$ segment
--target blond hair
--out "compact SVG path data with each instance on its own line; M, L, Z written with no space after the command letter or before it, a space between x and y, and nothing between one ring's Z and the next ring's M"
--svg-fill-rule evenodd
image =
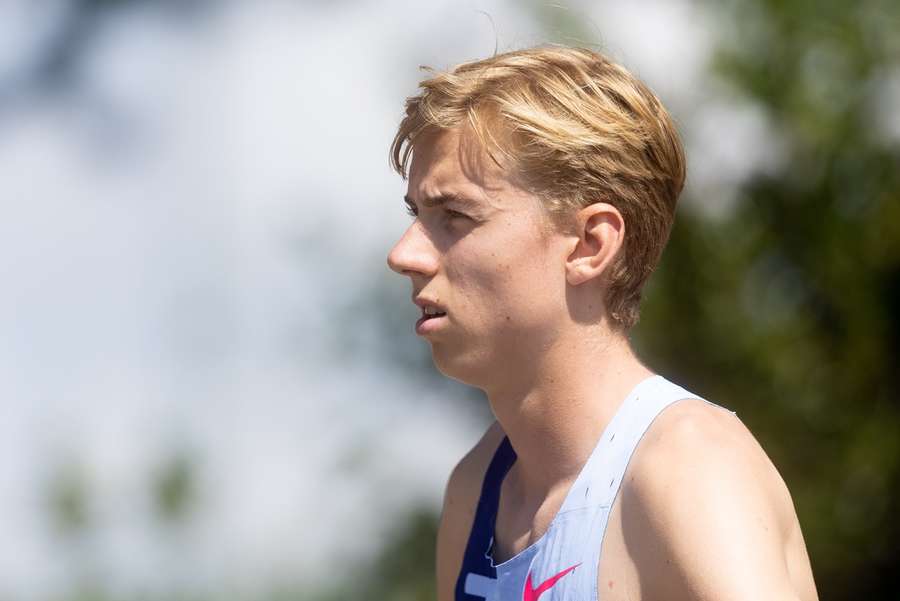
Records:
M685 155L672 119L651 90L620 65L589 49L549 46L509 52L478 61L464 63L446 72L431 72L431 77L418 84L422 92L406 100L406 114L391 145L391 163L404 179L418 137L427 131L469 126L494 160L511 171L524 187L539 196L557 225L564 228L575 211L594 202L607 202L619 209L625 221L625 240L608 273L605 307L612 323L627 330L638 321L641 290L657 264L672 227L676 203L685 179Z

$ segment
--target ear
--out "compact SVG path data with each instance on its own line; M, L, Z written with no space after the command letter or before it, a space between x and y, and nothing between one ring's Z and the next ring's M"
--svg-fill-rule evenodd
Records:
M575 286L599 277L609 266L624 242L625 224L621 213L611 204L598 202L581 209L575 217L573 237L577 237L574 248L566 261L566 279L569 284Z

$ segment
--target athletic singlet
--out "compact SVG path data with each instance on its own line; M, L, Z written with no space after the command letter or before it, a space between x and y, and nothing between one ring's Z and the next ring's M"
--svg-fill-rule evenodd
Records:
M600 438L547 530L536 542L506 561L495 565L492 555L494 527L502 480L517 457L507 437L499 445L485 475L480 497L455 590L455 601L462 601L598 601L597 581L601 547L611 508L629 461L641 438L657 415L670 404L683 399L698 399L717 406L657 375L641 381L622 402Z

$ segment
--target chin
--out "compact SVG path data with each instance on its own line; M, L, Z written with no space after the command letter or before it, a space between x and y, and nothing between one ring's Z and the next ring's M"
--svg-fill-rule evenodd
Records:
M490 378L490 370L487 366L491 364L476 353L470 352L465 353L459 352L452 353L444 346L439 343L432 343L432 357L435 368L443 375L449 378L477 388L484 388Z

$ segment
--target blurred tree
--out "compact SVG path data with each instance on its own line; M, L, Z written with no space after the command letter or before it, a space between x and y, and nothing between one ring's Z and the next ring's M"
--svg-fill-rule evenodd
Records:
M194 466L186 452L180 452L173 455L161 468L156 475L153 484L153 491L157 514L161 520L171 524L181 523L187 518L196 492Z
M716 221L692 212L681 212L658 274L648 290L642 321L635 334L647 359L696 389L738 411L772 457L792 491L823 599L895 598L900 591L896 545L900 529L895 519L900 491L900 402L896 384L900 357L900 143L885 133L885 78L900 67L900 3L875 0L855 3L775 0L762 2L712 3L726 25L714 64L716 73L740 95L766 110L787 157L765 175L756 175L737 187L734 211Z
M72 462L67 462L59 467L53 475L48 484L47 499L51 518L58 532L65 536L78 536L91 527L87 476L82 465Z
M153 482L153 495L155 500L156 512L160 520L172 525L179 524L185 521L189 516L191 508L196 496L195 469L189 454L183 450L173 454L157 472Z
M356 598L377 599L383 601L433 601L436 595L434 576L435 556L434 542L436 538L438 516L428 508L421 507L412 511L408 518L403 521L401 527L395 531L369 573L361 582Z

